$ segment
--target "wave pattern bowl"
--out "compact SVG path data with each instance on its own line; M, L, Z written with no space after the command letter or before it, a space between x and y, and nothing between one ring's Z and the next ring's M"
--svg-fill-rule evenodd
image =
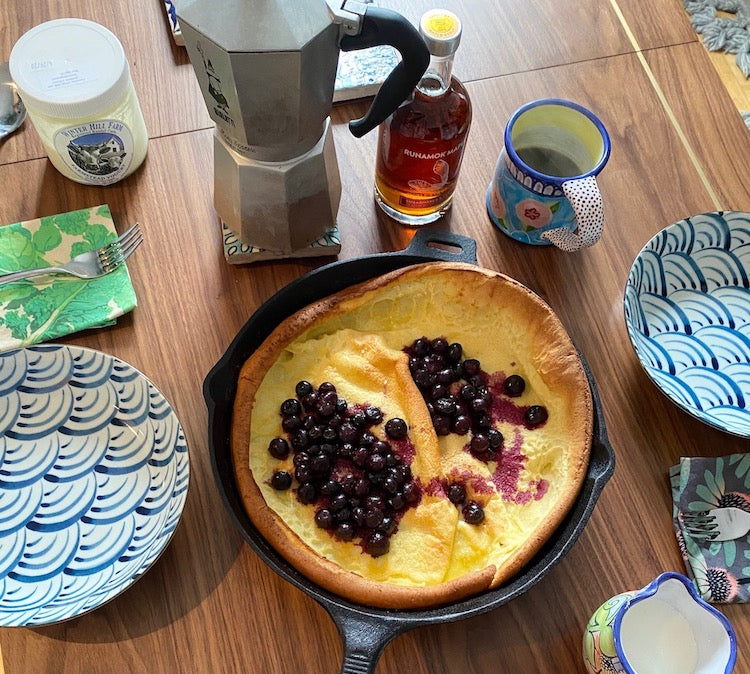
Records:
M72 346L46 345L0 354L0 626L37 626L66 620L94 609L124 591L149 568L165 548L180 518L187 492L189 475L188 453L183 431L170 405L148 379L131 366L104 353Z
M648 375L669 398L685 411L712 426L742 437L750 437L750 212L711 212L684 219L662 230L647 243L636 258L627 280L624 303L626 326L637 356Z

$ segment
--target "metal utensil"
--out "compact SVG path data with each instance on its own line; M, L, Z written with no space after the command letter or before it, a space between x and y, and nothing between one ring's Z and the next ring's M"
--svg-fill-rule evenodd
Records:
M10 76L9 63L6 62L0 65L0 141L18 129L23 123L26 117L26 108L18 95L16 87Z
M0 286L9 283L33 276L54 273L61 273L70 274L83 279L91 279L100 277L110 273L119 267L134 251L140 244L143 239L139 224L136 223L115 241L97 250L83 253L62 265L13 272L0 277Z
M733 540L747 535L750 530L750 513L735 507L724 507L705 511L681 514L685 532L693 538L706 541L722 541Z

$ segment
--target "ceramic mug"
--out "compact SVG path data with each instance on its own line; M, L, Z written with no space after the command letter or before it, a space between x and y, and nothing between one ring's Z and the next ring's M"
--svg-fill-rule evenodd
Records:
M488 214L496 227L516 240L535 245L553 245L570 252L595 244L601 236L604 222L602 199L595 179L608 161L611 147L610 138L602 122L589 110L576 103L560 99L540 99L523 105L509 119L504 132L504 142L486 198Z
M584 632L582 653L587 673L594 674L614 673L621 674L664 674L668 672L683 674L730 674L733 670L736 658L736 637L732 626L724 615L700 598L693 583L684 575L666 571L641 590L625 592L609 599L593 614Z

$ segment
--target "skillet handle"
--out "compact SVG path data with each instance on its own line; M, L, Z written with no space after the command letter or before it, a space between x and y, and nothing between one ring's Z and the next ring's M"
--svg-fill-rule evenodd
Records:
M407 629L406 625L401 621L373 615L369 615L341 605L325 605L339 630L343 643L344 655L340 674L374 674L378 660L385 646L394 638Z
M436 260L477 264L477 251L476 242L469 237L449 232L419 229L408 246L401 254L416 255L432 258Z

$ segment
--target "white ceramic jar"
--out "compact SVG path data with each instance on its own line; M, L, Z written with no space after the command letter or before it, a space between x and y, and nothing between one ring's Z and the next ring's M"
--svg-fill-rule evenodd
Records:
M97 23L77 18L65 18L45 22L29 30L15 43L10 56L10 72L35 128L39 134L52 164L65 176L80 183L94 185L108 185L125 178L138 168L145 158L148 144L148 134L131 78L129 65L121 43L112 32Z

